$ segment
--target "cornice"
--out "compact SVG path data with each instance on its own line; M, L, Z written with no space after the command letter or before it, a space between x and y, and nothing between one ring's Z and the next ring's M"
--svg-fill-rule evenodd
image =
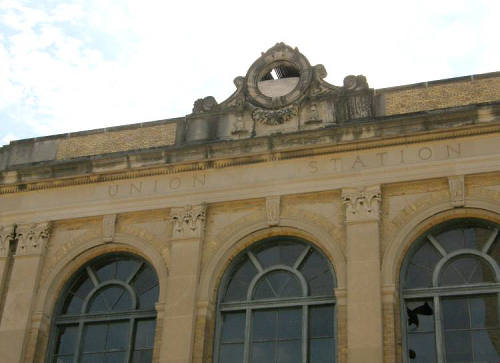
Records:
M4 172L4 184L0 186L0 194L16 193L113 181L145 177L215 169L274 161L293 159L394 146L496 133L500 132L500 120L481 123L477 122L477 104L452 110L434 111L430 113L411 115L402 115L369 122L347 123L339 127L254 138L249 140L227 141L185 146L181 148L169 148L110 154L93 159L99 161L101 172L86 172L92 160L85 158L54 162L46 162L41 165L23 165L14 170ZM135 166L134 160L141 152L161 155L152 165ZM75 166L75 170L85 175L69 175L58 177L45 177L56 174L52 170L60 169L64 164ZM21 173L25 175L39 174L38 180L26 180L5 182L7 173ZM366 131L370 136L336 142L339 134L360 133ZM179 156L192 155L191 160L169 161ZM398 130L405 134L377 137L377 133L395 134ZM112 166L107 169L101 166L108 162ZM247 152L254 146L259 152ZM411 131L417 128L417 123L421 129ZM427 126L434 125L435 129Z

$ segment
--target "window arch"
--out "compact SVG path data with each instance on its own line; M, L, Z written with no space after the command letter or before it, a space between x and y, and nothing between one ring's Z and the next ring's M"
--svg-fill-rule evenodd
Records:
M86 264L71 278L57 303L52 324L48 362L55 363L150 363L152 359L153 344L156 318L155 304L158 298L159 288L157 275L151 266L141 258L127 254L110 254L98 258Z
M459 219L444 223L433 228L415 241L403 265L401 272L401 295L402 327L404 332L403 351L404 361L408 363L417 362L449 362L500 362L500 225L476 219Z
M335 361L335 300L334 296L335 278L332 267L325 257L314 247L300 239L288 237L277 237L262 241L248 248L236 257L223 277L218 296L216 334L214 349L214 363L319 363Z

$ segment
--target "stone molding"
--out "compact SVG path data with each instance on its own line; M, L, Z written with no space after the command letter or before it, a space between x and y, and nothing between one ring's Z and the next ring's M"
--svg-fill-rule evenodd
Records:
M451 204L455 207L463 207L465 204L465 192L464 175L457 176L452 176L448 177L449 189Z
M170 215L171 215L170 220L173 224L173 231L172 235L173 239L200 238L204 231L206 216L206 204L196 205L197 206L188 205L184 207L180 207L172 208Z
M5 257L9 255L10 242L15 238L15 226L13 225L8 225L6 226L0 226L0 258Z
M274 226L279 225L280 221L280 203L281 197L279 196L268 196L270 197L266 197L266 213L267 221L269 226Z
M50 234L50 225L49 221L44 223L32 224L21 225L16 227L16 237L18 241L16 253L16 256L41 255L44 253Z
M103 240L105 243L112 242L114 238L116 226L116 219L117 215L116 214L112 214L110 215L104 215L103 218L102 222L103 236Z
M348 223L370 221L379 219L380 211L381 193L379 184L376 186L366 187L362 189L347 188L342 190L342 197L343 203L346 209L346 222Z

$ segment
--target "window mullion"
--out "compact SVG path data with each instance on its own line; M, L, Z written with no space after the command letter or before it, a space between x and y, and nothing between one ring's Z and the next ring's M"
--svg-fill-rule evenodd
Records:
M442 328L441 317L441 310L440 299L438 296L434 296L433 300L434 304L435 334L436 347L437 363L445 363L444 346L444 340Z
M246 310L245 324L244 345L244 363L249 363L250 359L250 351L251 351L250 347L251 341L250 343L251 337L250 335L251 331L251 324L252 316L251 318L252 311L249 307Z
M75 363L79 363L80 361L80 355L83 343L82 340L84 326L84 322L80 322L78 327L78 331L76 341L76 347L75 354L73 358L73 362Z
M130 362L131 360L131 356L133 353L133 346L135 343L134 339L135 335L135 328L136 322L134 318L132 317L129 321L129 331L128 344L126 356L126 363Z
M307 304L302 307L302 363L306 363L307 362L308 352L308 319L309 317L308 308Z

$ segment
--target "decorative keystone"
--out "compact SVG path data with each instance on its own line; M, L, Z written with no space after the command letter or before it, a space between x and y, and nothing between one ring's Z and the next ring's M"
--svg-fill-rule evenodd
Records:
M113 214L109 215L104 215L103 218L102 222L103 234L103 241L106 243L112 242L114 238L115 232L116 218L116 214Z
M46 222L44 223L24 225L17 226L16 231L16 237L18 241L16 253L16 256L39 255L43 254L45 250L50 234L50 223Z
M274 226L279 225L280 221L280 196L270 196L266 198L266 211L267 221L269 226Z
M380 186L375 186L362 189L342 189L342 195L343 203L346 208L346 222L356 222L368 220L378 219L379 215L379 205L381 201L381 195Z
M0 226L0 258L3 257L7 257L9 254L10 243L15 237L15 226L13 225L10 225L6 226Z
M454 176L448 177L450 200L453 207L463 207L465 204L465 192L464 175Z
M173 224L173 238L176 239L200 237L204 230L206 214L206 204L202 204L196 206L188 205L184 207L176 208L172 208L171 213L171 221Z

